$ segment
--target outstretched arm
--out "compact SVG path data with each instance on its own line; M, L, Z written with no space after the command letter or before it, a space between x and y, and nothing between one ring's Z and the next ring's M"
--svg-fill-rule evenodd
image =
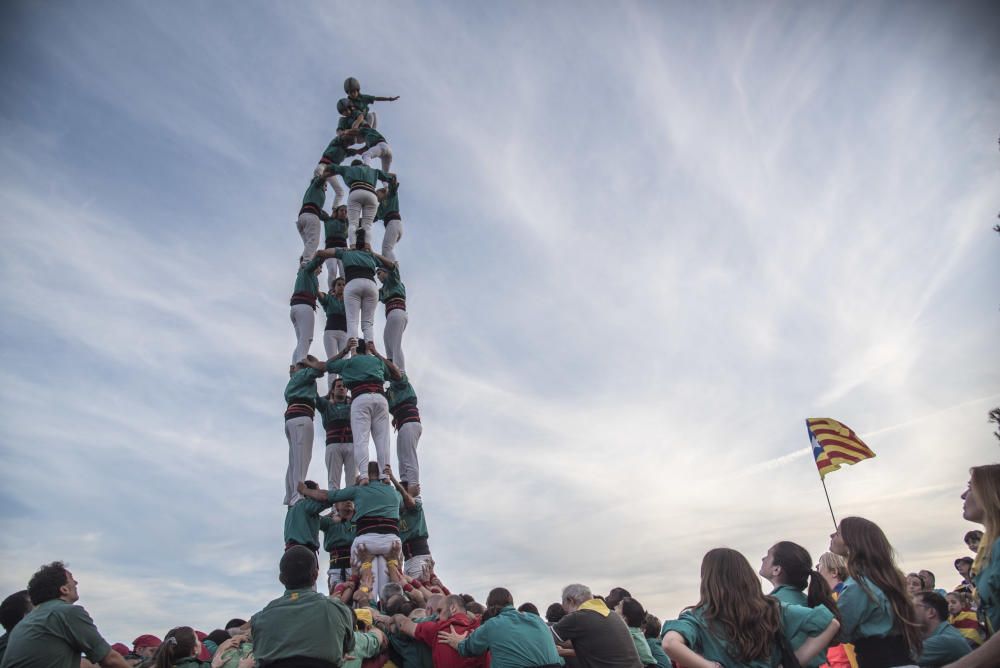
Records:
M377 357L383 361L387 367L393 380L400 380L402 377L402 373L394 363L380 354L375 347L374 342L368 340L367 344L369 353Z
M388 475L391 482L401 496L405 507L409 509L412 509L416 507L416 501L409 493L398 481L395 477L393 473L390 465L386 465L384 472Z
M391 101L395 101L399 99L399 95L395 96L388 97L384 96L373 96L374 101L378 102Z

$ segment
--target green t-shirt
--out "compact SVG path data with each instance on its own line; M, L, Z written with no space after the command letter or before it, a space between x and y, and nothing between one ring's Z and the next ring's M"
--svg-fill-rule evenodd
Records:
M400 298L405 299L406 295L405 287L400 278L398 264L386 270L387 274L383 283L379 290L379 300L384 303L392 299Z
M287 509L284 527L284 538L286 545L291 542L318 549L319 543L320 513L332 504L325 503L308 498L303 498Z
M343 299L338 299L334 296L328 293L324 293L319 295L318 299L323 308L325 313L328 318L332 316L342 316L346 314Z
M316 390L316 379L322 376L322 372L316 370L311 368L305 368L297 371L292 374L287 384L284 392L284 396L286 403L291 404L297 402L304 402L315 404L318 397Z
M388 403L390 410L403 403L410 402L417 405L417 397L413 388L409 382L406 374L402 373L400 379L396 380L390 379L390 382L387 394Z
M367 126L364 126L359 129L359 135L365 144L369 148L386 141L386 139L376 130Z
M412 510L408 508L404 505L400 507L400 537L403 542L419 538L428 538L429 536L421 500L415 499L416 504Z
M376 101L375 96L364 94L359 92L356 97L348 97L349 102L353 105L356 110L362 113L368 113L368 106Z
M341 664L341 668L360 668L364 660L375 657L380 653L381 645L379 638L374 632L364 632L355 630L354 637L355 646L351 653L354 658L346 660Z
M317 397L317 409L321 416L324 429L328 429L332 427L337 420L350 420L350 401L332 402L323 397Z
M323 161L335 164L340 164L348 156L348 149L343 144L341 137L335 137L329 144L322 155L321 162ZM351 122L348 121L348 128Z
M991 633L1000 632L1000 538L992 546L989 562L983 565L973 577L979 602L979 611L984 614L991 628L989 629Z
M354 648L353 617L349 608L338 599L322 595L311 589L286 590L283 596L270 602L264 609L253 615L250 621L257 665L293 657L308 657L339 664L346 653Z
M880 589L868 580L864 581L871 593L871 598L854 578L848 577L837 599L837 605L841 615L841 624L840 637L845 642L853 642L861 638L874 637L884 637L892 633L895 619L890 601Z
M348 237L349 221L345 219L340 219L331 217L324 221L324 226L325 238L327 241L334 239L346 241Z
M401 657L404 668L433 668L432 652L429 646L407 635L399 633L390 633L389 642L393 650Z
M2 664L4 668L79 668L81 653L94 663L98 663L107 657L112 648L99 633L91 617L82 606L74 605L60 599L52 599L37 606L22 619L7 636L8 641Z
M307 205L313 205L318 209L322 209L325 203L326 180L322 177L314 177L311 181L304 194L302 201L303 207Z
M349 358L333 359L328 361L326 367L328 372L340 374L344 384L348 387L362 383L383 383L390 378L390 371L387 365L379 358L369 354L355 355Z
M328 501L333 502L348 500L353 500L355 504L355 513L354 518L355 523L366 517L381 517L399 520L400 515L399 508L401 501L401 497L392 484L380 481L371 481L370 484L350 486L340 490L335 490L328 492Z
M657 663L653 656L645 637L641 629L633 627L628 627L629 632L635 645L640 660L643 665L649 665Z
M646 641L654 660L659 668L672 668L672 663L670 659L662 649L662 645L658 639L646 637Z
M373 272L383 264L368 250L341 248L336 248L335 253L336 257L342 261L345 271L349 268L359 268L368 269Z
M352 183L359 182L365 183L374 188L379 180L389 183L392 179L388 174L379 169L374 168L361 164L363 165L330 165L330 170L341 175L346 183L350 186Z
M489 619L463 639L458 646L458 652L462 657L480 656L489 651L491 655L490 668L520 668L527 666L563 665L565 661L558 655L551 630L539 616L529 613L520 613L512 606L505 606L498 615Z
M322 263L323 259L319 257L313 257L311 260L301 265L297 272L293 290L293 296L316 299L318 295L319 289L318 277L316 271Z
M918 664L922 668L937 668L956 661L970 652L971 648L961 633L947 622L941 622L935 630L923 640L923 645Z
M356 527L353 520L345 522L337 522L326 516L320 517L320 528L324 533L323 549L328 552L338 548L340 549L351 546L356 535Z
M388 186L386 198L380 202L376 213L375 220L381 220L385 221L388 214L399 214L398 183L392 183ZM393 216L390 218L395 218L400 216Z
M789 585L778 585L769 595L777 599L783 603L804 606L808 605L805 593Z

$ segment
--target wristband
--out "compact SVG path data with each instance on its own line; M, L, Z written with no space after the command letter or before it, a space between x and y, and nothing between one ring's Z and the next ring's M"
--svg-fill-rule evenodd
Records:
M372 562L365 562L361 564L359 568L362 570L367 569L371 569L372 567Z
M404 592L409 592L413 590L414 589L412 585L410 584L405 584L403 587Z
M398 567L400 565L399 564L398 560L394 559L389 559L391 560L387 560L387 566L394 566Z

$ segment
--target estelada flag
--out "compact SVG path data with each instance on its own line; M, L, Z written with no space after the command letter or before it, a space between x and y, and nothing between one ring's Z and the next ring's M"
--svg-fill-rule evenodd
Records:
M875 453L848 427L839 421L829 418L807 418L806 422L813 453L819 473L822 479L827 473L837 470L843 465L850 465L862 460L875 457Z

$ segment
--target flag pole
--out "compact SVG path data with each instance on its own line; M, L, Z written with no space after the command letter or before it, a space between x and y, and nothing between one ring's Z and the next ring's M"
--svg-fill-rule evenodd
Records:
M828 492L825 483L825 479L821 474L821 483L823 487L826 498L833 522L835 530L838 530L838 525L834 513Z

